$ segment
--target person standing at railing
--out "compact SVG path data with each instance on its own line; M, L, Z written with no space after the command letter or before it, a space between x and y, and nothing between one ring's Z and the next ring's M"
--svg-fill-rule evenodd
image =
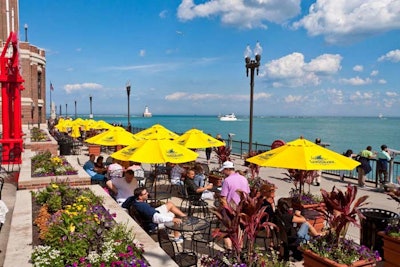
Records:
M381 151L377 154L377 170L378 174L379 182L383 185L389 182L388 179L388 168L389 162L391 159L388 149L386 145L382 145L381 147Z
M358 186L362 188L365 187L366 176L372 169L372 168L370 164L370 159L374 158L377 155L372 152L372 148L371 146L367 146L367 148L359 153L359 157L358 161L362 164L357 167L358 177Z

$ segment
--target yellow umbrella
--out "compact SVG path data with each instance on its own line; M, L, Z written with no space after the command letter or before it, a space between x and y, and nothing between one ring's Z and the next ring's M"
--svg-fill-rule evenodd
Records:
M77 119L73 120L74 123L82 126L85 125L85 120L84 120L81 118L75 118Z
M132 144L137 141L133 134L125 130L124 128L120 127L113 127L107 131L92 137L85 140L88 143L106 146L128 145Z
M193 161L198 157L197 153L168 139L152 139L148 140L144 140L138 141L133 144L122 149L110 155L114 158L125 161L132 161L144 163L158 164L163 163L169 162L174 163L181 163Z
M115 126L113 126L105 121L104 120L101 120L97 121L95 124L94 122L93 129L110 129L114 127Z
M73 121L68 119L69 120L63 120L61 121L60 119L59 123L55 126L60 132L68 132L68 129L72 128L73 124L74 125Z
M351 170L360 164L359 162L351 159L333 151L325 148L305 139L301 138L293 141L289 142L282 146L247 159L247 161L261 166L290 169L309 170Z
M192 149L202 148L215 147L224 146L225 144L200 130L196 129L190 129L183 134L175 140L175 142L188 148L194 148Z
M80 125L76 124L72 126L72 130L71 137L76 138L77 138L81 136L80 131Z
M180 136L171 131L163 126L159 124L156 124L152 126L135 134L135 136L139 139L155 139L153 138L160 139L175 139Z
M86 119L84 122L84 130L87 131L91 130L96 123L96 121L92 119Z

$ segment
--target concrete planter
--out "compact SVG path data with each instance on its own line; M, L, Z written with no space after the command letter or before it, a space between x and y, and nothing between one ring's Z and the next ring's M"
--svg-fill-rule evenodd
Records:
M71 165L74 169L78 170L78 174L74 175L53 176L41 177L31 177L31 159L35 154L32 150L25 149L22 155L22 161L20 173L18 181L18 189L38 189L47 186L50 182L55 181L61 181L68 182L72 186L91 185L91 179L90 177L77 162L77 156L66 156L66 158Z
M30 191L26 190L17 191L15 204L10 231L10 238L7 245L4 266L31 267L30 258L32 251L32 204ZM124 209L123 209L98 185L88 186L95 194L103 197L104 201L103 206L116 214L115 222L124 223L129 227L134 229L134 239L144 245L144 256L151 266L167 266L176 267L177 265L159 246L128 214Z

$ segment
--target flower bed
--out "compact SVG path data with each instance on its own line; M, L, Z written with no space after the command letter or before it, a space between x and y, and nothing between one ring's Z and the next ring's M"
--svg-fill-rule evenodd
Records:
M14 208L12 215L12 224L10 225L9 238L5 252L5 257L4 266L32 267L33 266L30 260L32 252L33 235L32 222L32 198L31 193L27 190L17 190ZM173 261L147 233L129 216L127 212L120 207L99 185L90 185L84 188L89 188L96 196L100 196L103 200L103 207L107 210L111 210L116 213L116 217L112 219L117 223L121 223L126 224L129 228L134 229L134 236L131 236L131 239L144 245L145 251L142 253L151 266L162 266L175 267L177 266Z
M38 205L39 209L34 206L33 210L40 210L34 221L38 235L38 239L33 239L34 247L32 255L33 266L148 266L143 257L143 249L142 245L134 243L131 238L133 232L123 224L117 224L113 219L116 215L111 213L102 206L102 199L94 195L89 189L72 188L64 184L52 183L43 190L33 193L34 203Z
M58 156L52 156L50 152L46 151L47 152L42 152L34 156L31 161L32 171L32 177L40 177L60 175L75 175L78 173L68 162L64 157Z
M30 133L31 135L31 142L47 142L52 140L50 138L44 130L38 129L37 127L33 127L35 128L32 128Z

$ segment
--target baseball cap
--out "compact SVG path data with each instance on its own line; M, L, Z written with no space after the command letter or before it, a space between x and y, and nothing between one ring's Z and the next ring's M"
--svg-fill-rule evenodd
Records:
M219 170L220 172L225 169L234 169L234 165L233 162L227 161L225 161L222 166Z

